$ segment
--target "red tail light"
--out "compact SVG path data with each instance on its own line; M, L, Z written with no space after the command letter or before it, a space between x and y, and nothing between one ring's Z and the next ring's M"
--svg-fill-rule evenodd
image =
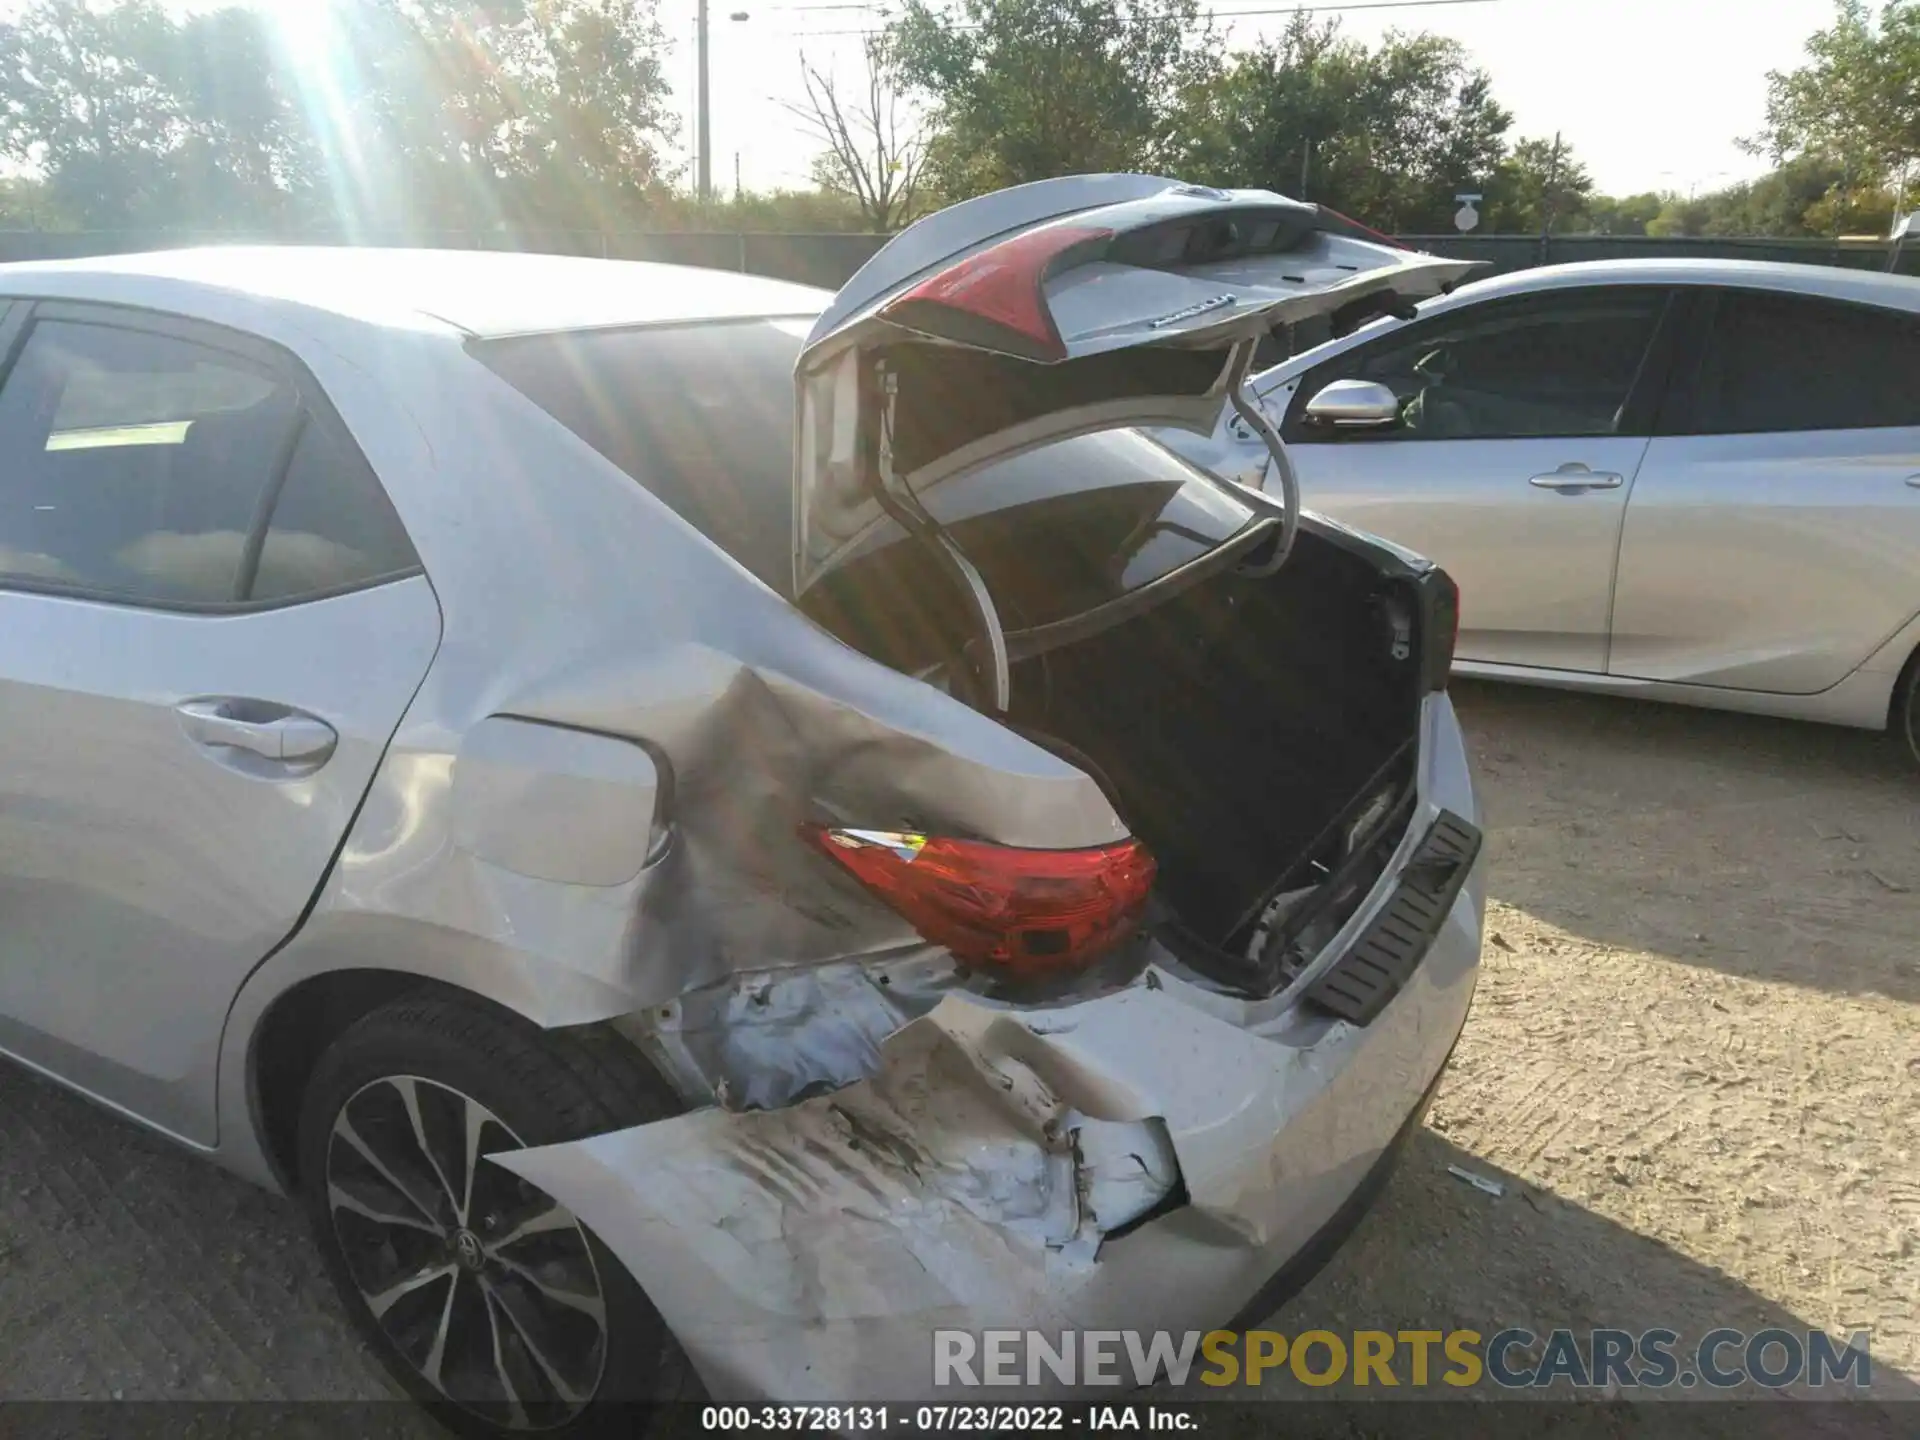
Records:
M801 833L910 923L924 939L948 949L962 963L997 968L1021 978L1040 978L1080 968L1131 934L1145 906L1156 870L1154 858L1138 840L1080 850L1033 850L905 833L826 828L809 824Z
M1081 226L1055 225L1027 233L972 254L906 291L883 307L882 316L905 326L941 334L952 328L951 319L962 316L998 334L985 338L1004 347L1010 337L1036 360L1063 360L1067 352L1046 302L1043 283L1072 250L1112 238L1110 230ZM924 313L927 308L948 312L946 325Z

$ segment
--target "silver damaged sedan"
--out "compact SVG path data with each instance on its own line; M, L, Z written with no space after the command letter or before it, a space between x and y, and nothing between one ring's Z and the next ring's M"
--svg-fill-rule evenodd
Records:
M1024 186L941 212L899 236L837 296L720 272L521 255L272 250L191 251L0 270L0 1050L304 1206L346 1307L398 1381L465 1430L571 1429L650 1396L902 1401L934 1394L934 1329L1209 1328L1277 1304L1352 1226L1423 1110L1467 1014L1481 945L1480 831L1462 740L1446 692L1458 597L1444 571L1335 523L1305 516L1278 436L1273 494L1211 478L1134 428L1210 425L1242 392L1258 340L1280 324L1407 303L1451 285L1465 267L1333 232L1309 206L1133 175Z

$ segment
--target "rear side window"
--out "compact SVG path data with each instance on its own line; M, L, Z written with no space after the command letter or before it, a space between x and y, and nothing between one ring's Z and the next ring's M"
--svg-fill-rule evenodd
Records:
M471 353L779 593L792 593L791 561L793 369L810 321L759 320L567 333L474 343Z
M418 562L400 522L371 468L355 449L318 420L309 418L294 445L259 555L248 596L257 602L346 589L411 570Z
M289 377L235 352L152 330L68 320L36 321L0 393L0 578L141 603L191 606L279 600L371 582L417 565L399 522L363 459L306 411Z
M1804 297L1744 292L1721 293L1697 379L1691 432L1703 434L1765 433L1920 426L1920 316Z

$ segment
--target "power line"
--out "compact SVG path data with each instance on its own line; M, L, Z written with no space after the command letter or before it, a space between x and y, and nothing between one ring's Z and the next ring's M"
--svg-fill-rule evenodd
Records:
M1357 0L1357 3L1345 3L1205 11L1205 18L1230 20L1235 18L1303 14L1336 13L1499 3L1499 0ZM879 28L854 29L781 32L795 37L808 38L879 34ZM1159 12L1122 18L1121 24L1180 18L1176 12ZM792 6L787 9L871 9L885 11L882 3L860 5ZM954 31L976 31L987 27L981 24L957 24L942 27Z

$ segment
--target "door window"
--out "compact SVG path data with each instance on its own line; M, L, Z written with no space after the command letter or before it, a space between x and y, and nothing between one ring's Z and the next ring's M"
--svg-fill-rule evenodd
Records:
M1765 433L1920 426L1920 316L1801 296L1729 291L1721 294L1697 377L1689 432L1699 434Z
M1622 433L1627 404L1645 363L1667 297L1665 291L1611 286L1467 308L1422 321L1311 371L1297 394L1290 427L1299 442L1337 439L1410 440L1601 436ZM1304 423L1304 407L1319 390L1338 378L1372 381L1388 387L1402 403L1398 424L1377 429L1334 431Z
M12 576L153 602L232 601L246 537L299 412L291 388L237 356L156 333L52 320L35 325L0 397L0 569Z
M141 603L198 605L281 599L371 581L410 568L414 561L398 521L363 460L306 413L290 379L237 353L151 330L66 320L37 321L0 394L0 584L7 580ZM272 527L261 533L277 494Z

